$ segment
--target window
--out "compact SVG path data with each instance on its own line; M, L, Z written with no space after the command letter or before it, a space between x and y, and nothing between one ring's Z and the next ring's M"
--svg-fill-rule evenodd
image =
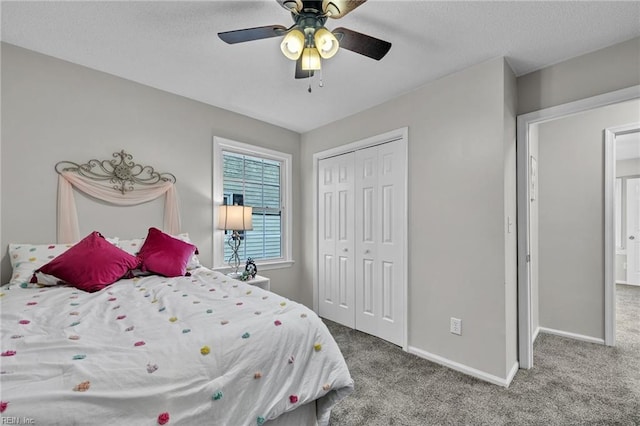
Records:
M243 233L242 237L244 241L240 248L239 255L244 259L250 257L255 260L278 259L282 257L282 223L281 194L280 187L282 162L223 150L223 185L224 203L230 205L234 204L252 206L253 210L252 217L253 229ZM232 253L231 248L226 243L224 254L225 259L229 259Z
M254 259L262 271L273 267L288 266L292 263L290 251L291 246L290 229L291 155L220 138L214 137L214 203L216 207L222 204L234 204L251 206L253 211L252 221L254 229L242 232L242 241L239 252L241 262L250 257ZM229 235L222 230L217 229L217 207L214 211L214 268L224 268L231 255L231 249L227 243Z

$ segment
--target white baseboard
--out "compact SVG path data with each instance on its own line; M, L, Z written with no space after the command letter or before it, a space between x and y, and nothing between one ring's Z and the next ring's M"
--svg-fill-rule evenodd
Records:
M541 330L542 329L538 326L535 330L532 337L532 343L534 343L539 334Z
M547 328L543 327L539 327L539 332L541 332L560 336L583 341L593 343L604 345L605 343L604 339L568 332L564 331Z
M514 378L519 369L519 364L516 360L513 365L507 377L506 382L506 386L504 387L508 387Z
M468 366L431 353L415 347L409 346L407 352L444 366L460 372L487 382L507 388L513 379L518 370L519 366L517 362L515 362L508 374L507 378L502 378Z

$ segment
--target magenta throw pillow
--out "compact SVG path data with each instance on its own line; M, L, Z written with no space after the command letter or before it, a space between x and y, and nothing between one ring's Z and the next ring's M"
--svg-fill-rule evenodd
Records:
M54 259L35 271L51 275L79 289L90 292L98 291L122 278L138 266L138 259L107 241L99 232L94 231L82 240Z
M138 254L142 271L146 272L150 272L168 277L186 276L187 271L187 265L192 256L198 252L196 246L173 237L153 227L149 229L148 234Z

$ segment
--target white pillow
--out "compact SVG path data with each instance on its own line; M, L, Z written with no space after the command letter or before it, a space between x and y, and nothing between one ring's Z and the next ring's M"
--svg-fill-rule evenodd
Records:
M136 256L144 243L145 238L138 238L134 239L126 240L119 239L118 247L132 255ZM196 254L194 254L189 260L187 266L187 270L192 270L198 268L202 266ZM189 233L182 233L177 235L171 235L172 237L188 243L193 244L189 237Z
M23 244L11 243L9 246L9 255L12 268L12 275L9 284L19 285L22 287L28 287L35 270L43 266L59 255L66 251L75 244ZM37 284L44 285L56 285L61 281L57 278L43 273L37 273ZM105 238L112 244L117 245L118 238Z

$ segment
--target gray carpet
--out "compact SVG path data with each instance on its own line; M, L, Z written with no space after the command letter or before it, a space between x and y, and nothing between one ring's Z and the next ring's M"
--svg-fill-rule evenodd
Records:
M355 392L333 408L331 419L331 426L362 425L608 425L640 425L640 287L617 285L617 347L609 347L541 333L536 340L534 348L534 369L519 371L508 389L484 382L404 352L398 347L366 334L326 321L345 357L355 383Z

